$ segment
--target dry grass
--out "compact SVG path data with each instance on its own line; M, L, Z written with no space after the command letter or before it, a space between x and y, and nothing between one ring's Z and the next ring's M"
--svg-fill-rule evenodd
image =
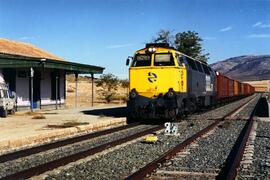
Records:
M92 103L92 86L91 79L86 77L80 77L79 75L78 88L78 107L90 107ZM73 78L71 74L65 77L67 78L66 85L67 92L66 95L66 107L71 108L75 107L75 83ZM128 90L123 88L120 85L117 91L117 95L115 95L111 103L114 104L122 104L126 102ZM104 98L99 96L97 92L99 88L97 88L94 83L94 105L101 105L106 104L106 102Z
M37 114L39 115L35 115L31 118L34 119L46 119L46 117L42 114Z
M90 123L86 122L71 121L70 121L57 125L47 125L47 128L65 128L76 127L82 125L87 125Z

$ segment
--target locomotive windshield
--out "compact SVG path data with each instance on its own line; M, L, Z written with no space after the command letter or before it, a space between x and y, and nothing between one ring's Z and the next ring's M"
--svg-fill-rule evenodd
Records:
M155 54L154 65L157 66L173 66L174 64L174 62L172 54L165 53L167 54Z
M150 66L151 64L151 55L145 54L137 54L136 56L135 54L134 62L133 60L132 67Z

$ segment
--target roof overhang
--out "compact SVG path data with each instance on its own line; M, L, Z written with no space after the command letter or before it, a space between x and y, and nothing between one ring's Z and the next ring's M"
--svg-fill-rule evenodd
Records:
M0 54L0 68L46 68L64 70L68 73L75 73L73 72L80 74L102 74L105 68L97 66L83 64L65 61L61 61L50 59L46 59L31 57L27 57L14 55L4 54Z

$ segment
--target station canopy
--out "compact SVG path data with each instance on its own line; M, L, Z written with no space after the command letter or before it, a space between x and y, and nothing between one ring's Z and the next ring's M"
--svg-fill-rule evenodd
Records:
M30 44L21 42L13 41L5 39L0 39L0 68L48 68L55 69L64 70L68 73L89 74L99 74L103 73L104 68L102 67L66 61L63 59L45 51Z

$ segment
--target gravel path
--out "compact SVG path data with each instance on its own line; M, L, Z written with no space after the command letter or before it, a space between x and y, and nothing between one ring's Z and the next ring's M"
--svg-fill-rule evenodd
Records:
M248 168L243 168L241 165L241 167L238 179L270 179L270 128L270 122L257 122L258 124L256 131L256 136L254 146L254 151L252 163Z
M29 156L14 160L3 163L0 163L0 178L27 169L52 161L56 159L80 152L108 142L122 138L150 128L154 126L151 125L143 125L136 127L125 130L108 135L80 142L54 149Z

